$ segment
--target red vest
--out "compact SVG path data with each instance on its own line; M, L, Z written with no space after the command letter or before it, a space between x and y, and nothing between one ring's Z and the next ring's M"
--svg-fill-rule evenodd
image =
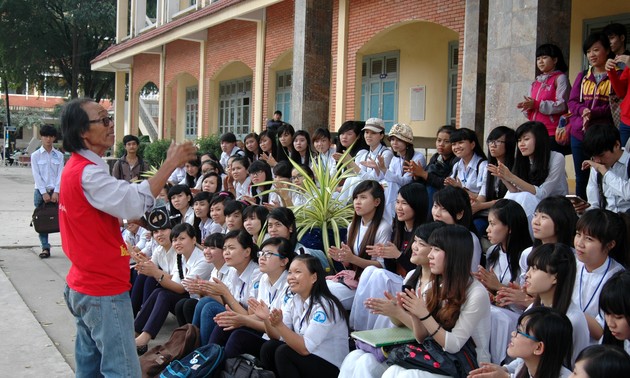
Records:
M69 287L80 293L93 296L108 296L117 295L129 290L131 286L129 280L129 253L122 238L118 219L91 206L86 197L82 187L82 175L86 166L93 163L79 154L73 153L65 167L61 179L61 187L59 201L59 223L63 249L72 264L66 279Z
M541 101L556 101L556 78L563 73L559 71L556 71L551 74L544 83L535 80L532 85L530 96L534 99L536 105L534 109L528 111L528 118L532 121L538 121L542 123L546 126L549 136L554 136L556 128L557 128L561 114L553 114L549 115L540 113L538 110Z

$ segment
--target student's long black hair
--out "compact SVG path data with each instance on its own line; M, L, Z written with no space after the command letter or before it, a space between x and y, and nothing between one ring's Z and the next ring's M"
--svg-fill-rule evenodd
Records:
M180 223L175 226L171 229L170 238L172 244L173 239L177 238L180 234L185 233L191 238L198 240L196 234L195 229L190 224L186 223ZM182 255L178 253L176 256L177 262L177 266L180 280L184 280L184 275L182 263Z
M436 221L422 224L415 228L410 244L411 245L416 237L421 239L428 244L431 234L436 230L447 225L440 221ZM405 281L403 285L403 289L407 288L415 290L418 283L422 276L422 266L417 266L417 267L409 278Z
M476 235L476 229L472 221L472 210L468 194L465 190L459 187L447 186L442 189L434 193L433 199L434 205L438 205L446 209L456 223L462 225L467 228ZM462 213L462 217L458 218L458 213Z
M316 303L320 304L322 308L326 313L326 316L335 321L337 312L343 316L347 324L348 320L348 315L338 298L331 293L326 282L326 274L322 265L318 258L308 254L302 254L294 257L293 261L300 261L305 264L310 274L315 273L317 278L311 289L309 306L304 317L306 319L310 319L310 315L313 308ZM332 309L331 313L328 313L327 309Z
M491 131L486 140L488 145L493 141L496 141L505 135L505 141L504 145L505 149L504 165L511 171L513 167L515 158L516 140L516 134L514 130L505 126L498 126ZM498 194L495 190L495 183L498 179L494 176L490 174L486 174L486 193L482 193L488 201L504 197L508 190L500 179L498 183ZM488 153L488 164L498 165L497 159Z
M508 228L508 232L506 244L507 246L506 255L511 276L510 283L518 278L520 273L520 267L519 262L522 251L528 247L532 246L532 240L529 233L528 220L526 215L521 205L514 201L509 199L500 199L491 207L489 211L497 219ZM497 244L488 257L487 262L487 268L490 269L499 259L501 251L501 245Z
M517 141L523 137L525 133L531 133L535 140L535 149L532 156L523 156L520 149L516 149L516 156L512 172L521 179L533 185L538 186L544 183L549 174L549 164L551 153L551 148L547 128L541 122L535 121L529 121L522 124L517 128L516 133Z
M571 248L564 244L558 243L548 243L534 248L527 258L528 267L537 269L556 276L556 286L554 290L553 303L551 307L565 314L570 306L576 274L576 265L575 256ZM534 306L541 306L541 301L540 296L537 296L534 301Z
M601 311L606 315L624 316L629 325L630 323L630 294L630 271L625 271L620 271L611 276L604 285L600 293L599 300L599 306ZM623 346L624 345L611 335L606 324L603 343Z
M337 131L336 152L341 153L345 152L346 148L341 144L339 136L349 131L353 131L357 138L350 152L350 156L354 157L360 150L368 148L364 141L362 128L365 126L365 122L361 121L356 121L350 120L343 123Z
M305 159L302 163L302 158L299 152L295 150L295 145L291 153L291 159L300 164L303 164L310 167L313 155L311 139L310 135L307 131L303 130L297 130L293 136L293 142L299 136L305 137L307 143L305 154Z
M248 168L248 172L250 176L254 173L259 172L264 172L265 176L265 182L270 182L273 180L272 171L270 165L266 161L262 160L254 160ZM263 185L252 185L251 190L252 194L255 199L257 204L269 203L269 192L263 195L257 196L259 193L263 193L271 188L271 183Z
M565 314L552 308L540 307L533 307L520 315L517 324L520 326L524 325L524 332L534 337L544 345L544 350L541 356L534 378L559 378L563 363L571 367L571 363L573 336L573 328L571 322ZM525 364L516 376L516 378L528 378L531 376Z
M414 211L414 222L412 230L416 228L420 225L426 222L428 211L428 196L426 188L423 184L412 182L401 187L398 193L408 204ZM405 240L405 221L399 221L395 215L393 221L392 243L401 251L405 242L407 242L406 248L404 249L403 254L410 254L411 248L412 240Z
M576 362L583 361L582 368L589 378L602 378L623 377L630 372L630 356L620 347L609 345L599 345L595 344L588 347L582 350L577 357Z
M608 255L628 269L628 255L626 252L628 234L625 223L619 214L613 212L608 210L598 209L591 209L583 214L576 223L576 232L580 232L593 238L599 240L603 247L609 247ZM615 246L610 247L612 242Z
M565 244L572 247L574 245L575 229L578 218L570 201L565 196L550 196L540 201L535 210L537 212L546 214L550 217L554 224L555 234L557 237L557 242ZM542 244L541 240L534 239L533 245L538 246Z

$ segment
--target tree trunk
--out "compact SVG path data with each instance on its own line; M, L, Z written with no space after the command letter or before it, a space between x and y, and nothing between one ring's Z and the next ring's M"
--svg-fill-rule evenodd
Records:
M76 29L73 33L72 44L72 57L71 80L71 98L78 98L78 89L79 67L79 37L77 34Z

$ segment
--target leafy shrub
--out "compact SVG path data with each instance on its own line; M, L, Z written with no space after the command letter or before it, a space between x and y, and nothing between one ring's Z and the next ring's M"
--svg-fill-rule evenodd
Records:
M169 147L171 143L171 140L161 139L145 145L144 150L144 154L143 158L146 162L152 166L159 167L166 158L167 152ZM142 148L143 143L141 143Z
M199 149L199 154L208 153L212 153L219 158L221 154L220 141L220 135L211 135L209 136L200 138L195 141Z

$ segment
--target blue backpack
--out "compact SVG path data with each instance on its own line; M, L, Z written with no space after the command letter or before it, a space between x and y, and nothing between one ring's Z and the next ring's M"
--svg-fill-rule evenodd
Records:
M198 348L180 360L173 360L160 375L160 378L201 378L210 377L220 369L221 369L224 361L224 352L223 347L215 344L210 344Z

